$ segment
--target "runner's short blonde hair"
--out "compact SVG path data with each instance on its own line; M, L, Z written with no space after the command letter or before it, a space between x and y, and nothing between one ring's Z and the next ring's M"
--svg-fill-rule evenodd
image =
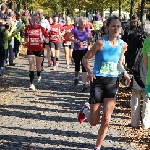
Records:
M41 12L39 13L43 13L43 9L39 9L38 8L37 13Z

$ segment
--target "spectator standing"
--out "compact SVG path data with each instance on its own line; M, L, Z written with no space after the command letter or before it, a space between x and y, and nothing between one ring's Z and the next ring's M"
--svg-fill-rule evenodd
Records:
M5 31L4 23L2 18L0 18L0 69L3 70L5 69L4 65L5 57L4 42L4 29ZM2 75L1 72L0 75Z
M7 13L6 15L7 6L4 4L1 5L0 18L5 19L7 19Z

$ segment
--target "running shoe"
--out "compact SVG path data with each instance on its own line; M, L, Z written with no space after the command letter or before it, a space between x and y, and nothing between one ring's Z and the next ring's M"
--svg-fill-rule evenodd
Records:
M56 62L56 67L60 66L59 65L59 62L57 60Z
M53 66L53 62L52 61L48 61L48 67L49 67Z
M77 86L79 84L79 80L77 79L75 79L74 82L74 86Z
M51 67L51 63L52 62L48 61L48 67Z
M74 64L74 59L72 57L71 62L73 66Z
M6 68L5 67L1 67L0 70L6 70Z
M69 65L67 65L66 68L69 69Z
M50 64L50 66L53 66L53 61L51 61Z
M88 88L86 84L83 84L82 91L83 92L87 90Z
M33 90L34 92L35 88L35 87L32 83L29 88L29 90Z
M37 80L38 84L41 80L41 76L36 77L38 78Z
M56 66L53 66L52 70L56 70Z
M44 67L42 65L41 70L42 71L44 71Z
M84 122L84 121L86 118L85 114L83 112L84 109L86 108L90 109L90 104L89 103L85 103L81 110L80 111L77 116L78 120L80 123Z

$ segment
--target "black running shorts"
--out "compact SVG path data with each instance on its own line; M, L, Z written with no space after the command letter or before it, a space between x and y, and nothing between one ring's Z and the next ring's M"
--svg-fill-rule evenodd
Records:
M71 45L66 45L63 43L64 48L65 47L69 47L69 49L73 49L74 47L74 43L71 43Z
M38 51L31 51L27 50L27 55L33 55L39 57L44 57L44 50Z
M98 77L97 75L96 79L94 79L93 83L90 83L90 97L89 102L90 104L103 103L103 99L106 98L116 98L117 96L118 91L119 83L118 77Z

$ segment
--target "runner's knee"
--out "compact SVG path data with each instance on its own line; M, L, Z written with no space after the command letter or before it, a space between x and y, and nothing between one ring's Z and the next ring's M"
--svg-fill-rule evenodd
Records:
M111 118L108 114L104 114L102 117L102 125L105 127L109 126L110 118Z

